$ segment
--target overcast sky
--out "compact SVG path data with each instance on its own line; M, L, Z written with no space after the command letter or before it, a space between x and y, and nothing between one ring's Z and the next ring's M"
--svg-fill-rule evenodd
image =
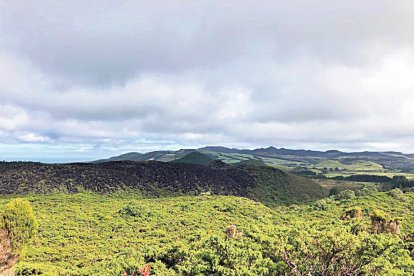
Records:
M414 1L365 0L241 1L168 1L108 0L34 1L0 0L0 159L41 160L84 160L110 156L129 151L188 148L209 145L220 145L243 148L275 146L288 148L358 150L395 150L414 153Z

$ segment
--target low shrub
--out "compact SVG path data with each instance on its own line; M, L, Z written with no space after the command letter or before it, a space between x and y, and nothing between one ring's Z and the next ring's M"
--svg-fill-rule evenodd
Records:
M6 204L3 212L1 215L1 223L2 227L7 233L12 243L13 251L19 251L22 245L26 243L33 237L36 232L38 228L38 223L34 215L32 208L30 204L27 200L19 199L13 199L7 204Z
M118 211L118 214L122 217L129 218L127 217L144 218L152 216L152 211L142 206L130 204L128 204L124 206Z
M378 192L378 189L375 187L365 187L355 192L356 196L369 196L373 195Z
M356 206L348 209L342 214L341 219L344 220L353 220L351 219L357 220L361 220L363 219L363 215L362 210L360 207Z
M341 192L336 196L336 199L341 200L346 200L351 199L355 197L355 192L350 190L346 190Z
M405 199L404 194L402 190L398 188L394 188L396 189L391 189L393 190L388 191L388 194L392 197L401 201L406 201L406 197Z

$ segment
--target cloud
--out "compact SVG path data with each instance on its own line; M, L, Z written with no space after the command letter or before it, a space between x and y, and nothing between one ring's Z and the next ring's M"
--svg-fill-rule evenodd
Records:
M413 112L414 37L412 32L414 5L409 0L391 4L387 1L246 1L87 1L42 1L34 3L0 0L0 142L15 150L14 145L42 144L67 156L78 147L86 154L98 155L127 150L188 147L212 144L246 147L273 145L298 148L383 149L410 151L413 145L410 138L414 135ZM34 153L42 148L32 146Z
M78 1L62 2L46 0L34 3L15 1L11 4L4 1L2 9L2 23L5 40L4 45L36 63L43 70L54 75L60 75L75 81L90 84L100 84L123 83L134 76L149 73L172 73L215 69L245 57L263 55L277 60L294 59L300 54L308 54L316 58L356 64L370 57L363 53L376 44L397 46L412 42L412 36L408 36L413 20L411 16L412 4L389 5L387 1L366 1L362 3L354 1L332 1L328 3L320 1L258 1L228 1L224 3L220 1L121 1Z
M49 141L49 138L44 136L40 136L33 133L29 133L22 135L18 137L18 140L25 143L45 143L45 142Z

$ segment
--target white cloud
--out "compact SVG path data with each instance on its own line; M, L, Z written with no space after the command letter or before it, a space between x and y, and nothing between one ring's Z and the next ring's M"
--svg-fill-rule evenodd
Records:
M49 138L44 136L42 136L32 133L28 133L23 135L18 136L18 140L21 142L26 143L44 143L49 141Z

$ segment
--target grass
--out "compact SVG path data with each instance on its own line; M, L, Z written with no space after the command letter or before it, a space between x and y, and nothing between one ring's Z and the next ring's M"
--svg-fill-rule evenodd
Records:
M264 161L266 165L282 169L288 171L297 166L302 165L306 165L301 162L276 158L268 157L256 156L251 154L229 153L222 153L205 150L202 151L202 153L210 155L223 161L230 164L234 164L238 163L242 161L249 160L254 159L252 160L260 159Z
M329 179L315 179L315 181L325 188L330 189L334 187L340 188L338 189L341 190L359 190L363 188L376 188L378 185L376 183L366 182L358 182Z
M339 161L335 160L327 160L320 162L313 167L320 169L326 168L330 169L330 168L334 169L337 168L340 170L344 170L356 172L384 172L384 168L381 165L374 162L368 161L359 161L349 164L344 164Z
M203 165L207 166L208 165L214 160L209 157L199 152L192 152L179 159L172 161L173 162L186 163Z
M303 162L291 160L286 160L278 158L255 156L251 154L226 153L222 153L210 151L201 151L230 164L234 164L244 160L253 159L260 159L264 161L266 165L284 170L285 171L289 171L297 167L302 167L316 173L323 173L328 177L343 176L347 176L359 174L381 175L391 177L398 175L402 175L409 179L414 179L414 173L400 171L400 170L385 168L381 165L375 162L369 161L356 161L350 164L346 164L334 159L324 160L318 163L314 164L305 161ZM331 171L325 172L323 168L332 169L338 168L341 171Z
M369 161L357 161L350 164L344 164L337 160L326 160L314 165L306 165L305 167L310 170L316 173L323 173L326 177L331 178L339 176L343 176L345 177L353 175L371 175L386 176L391 178L395 176L404 176L408 179L414 179L414 174L412 173L402 172L398 170L393 170L384 168L383 166L377 163ZM326 168L331 171L324 171L323 168ZM336 167L340 171L335 171Z
M341 172L333 172L325 173L325 177L332 178L338 176L343 176L345 177L353 175L364 175L368 174L371 175L386 176L391 178L395 176L404 176L408 179L414 179L414 174L410 173L404 173L397 171L390 171L378 172L370 171L372 172L354 171L343 171Z
M220 153L207 151L204 153L208 153L225 162L231 164L239 163L241 161L252 159L260 159L264 161L266 165L286 171L290 171L294 168L300 166L316 173L323 173L330 178L337 176L347 176L360 174L381 175L390 177L397 176L404 176L409 179L414 179L414 174L403 172L396 170L385 169L382 165L371 161L357 161L350 164L345 164L337 160L325 160L315 164L309 164L297 161L280 159L269 157L258 157L253 155L247 154ZM324 172L323 168L332 169L338 168L341 171L332 171Z

